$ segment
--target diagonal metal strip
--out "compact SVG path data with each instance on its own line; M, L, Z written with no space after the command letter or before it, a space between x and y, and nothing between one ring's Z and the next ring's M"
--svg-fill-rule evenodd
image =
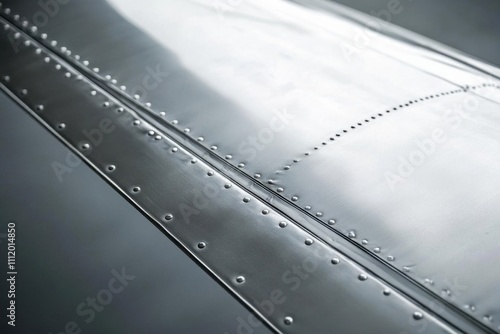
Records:
M430 310L416 303L341 252L304 231L299 225L217 171L212 170L210 165L145 121L134 111L28 37L17 31L24 44L17 55L10 46L6 33L1 34L0 38L3 79L3 87L59 138L87 161L92 167L207 269L224 285L264 319L276 330L294 333L311 332L317 333L335 330L356 333L376 331L389 333L417 332L425 327L436 333L457 331L478 332L479 328L464 321L458 322L460 329L453 328ZM206 209L191 213L189 225L182 221L183 209L195 201L204 201ZM2 19L2 27L8 25L8 31L15 28ZM56 164L61 173L65 168Z

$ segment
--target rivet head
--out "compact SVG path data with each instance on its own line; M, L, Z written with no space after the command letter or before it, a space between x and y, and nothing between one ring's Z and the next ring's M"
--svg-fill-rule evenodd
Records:
M110 171L110 172L115 170L116 168L116 166L114 165L109 165L108 167L107 165L107 170Z
M38 47L35 51L36 54L41 54L42 50L39 48Z
M366 274L359 274L358 277L359 280L362 281L366 281L368 278Z
M414 312L413 315L413 319L417 320L421 320L423 318L423 314L420 312Z
M197 161L198 160L193 158L191 161L192 164L195 164Z
M42 35L41 33L41 38L44 39L45 39L49 36L45 33L43 33Z
M316 215L318 217L322 217L323 215L323 213L321 212L317 212Z
M258 178L257 179L261 177L261 174L257 173L255 175L254 173L254 178Z
M363 245L367 245L368 244L368 240L367 239L363 239L362 242Z
M106 81L107 79L108 81L111 80L111 76L110 75L107 75L104 77Z
M85 143L81 145L81 149L86 150L90 148L90 144L86 143Z
M132 188L132 192L136 193L140 192L141 188L137 186Z
M14 35L14 39L19 39L21 35L19 32L16 32Z
M217 150L217 146L214 145L209 148L212 150Z
M50 58L49 57L45 57L44 60L47 64L48 63L50 62Z
M52 46L56 46L57 45L57 41L53 40L51 43Z
M65 123L62 123L58 124L57 128L60 130L66 129L64 128L66 127ZM83 146L82 147L83 149Z
M243 276L239 276L236 278L236 282L241 284L242 283L246 282L245 281L245 278Z
M175 125L176 124L178 124L178 121L176 120L172 120L172 122L171 123Z
M110 103L106 101L106 102L103 103L103 107L106 108L110 106Z
M117 108L117 112L121 113L122 112L124 111L124 108L120 107L121 108Z
M287 226L287 222L283 221L282 220L279 224L279 227L284 228Z
M44 110L44 106L42 105L37 105L36 108L37 111L43 111Z
M204 141L204 137L201 137L201 136L196 139L200 142Z
M410 272L410 268L406 266L404 266L403 269L404 272Z
M93 96L94 96L98 93L94 90L93 90L89 93Z
M330 219L328 222L329 225L333 225L337 222L333 219Z
M146 102L145 105L145 106L149 108L153 105L149 102Z
M388 257L387 255L387 260L390 261L394 261L395 259L395 257L391 255L389 255Z
M230 184L226 184L225 183L224 188L227 189L231 188L232 185Z
M173 219L173 215L172 214L168 214L166 215L165 216L165 220L169 221Z
M120 89L123 91L126 90L126 86L122 85L121 87L120 85Z
M310 245L311 245L315 242L311 239L309 238L305 240L305 244L309 246Z
M175 147L170 150L174 153L178 152L178 148L176 147Z
M137 94L136 94L132 97L136 100L139 100L140 98L141 97Z
M93 71L96 73L99 73L100 69L99 71L99 68L95 67L94 69L93 67Z
M155 135L155 140L160 140L163 138L159 135L157 135L156 137Z
M356 238L356 233L353 231L349 231L348 233L348 237L351 238Z
M287 325L292 325L293 323L293 318L289 316L288 316L284 318L284 324Z
M8 76L4 76L3 79L4 82L10 82L10 77Z
M136 125L140 125L141 123L141 121L139 120L134 120L133 124Z
M274 184L277 182L274 180L270 179L266 182L269 184Z
M239 162L238 167L241 168L245 167L245 164L244 163L240 163Z
M312 208L312 207L308 205L306 206L305 207L306 210L311 210Z
M296 196L294 196L290 199L293 201L297 201L298 199L298 197Z
M59 70L63 67L59 64L58 64L55 66L56 70Z
M213 176L214 174L214 172L212 171L208 171L207 174L209 176Z
M383 292L383 293L385 296L389 296L391 294L391 290L387 289L386 288Z
M232 155L227 155L224 157L228 160L231 160L232 159Z
M191 131L189 130L191 129L188 128L184 129L185 134L186 133L189 133Z
M88 66L89 65L89 61L85 60L84 59L83 64L84 66Z
M262 209L262 214L265 215L269 214L270 211L268 209L264 209L263 211Z
M149 131L148 132L149 137L150 136L154 136L155 134L155 132L151 130Z
M284 167L284 170L289 170L290 169L290 165L289 167L288 165Z
M166 113L162 111L160 113L159 111L159 115L163 117L164 115L165 117Z
M333 258L331 261L331 263L335 265L340 263L340 259L336 258Z
M250 198L248 197L244 197L243 200L244 203L248 203L250 200Z
M28 94L28 93L27 89L22 89L20 93L22 94L20 95L24 95L24 96Z
M199 242L197 245L197 246L199 249L203 249L206 248L207 244L204 242Z
M28 40L27 39L24 43L25 46L30 46L31 44L32 43Z
M281 193L282 192L285 190L281 187L279 187L278 189L277 187L277 192Z
M380 247L375 247L374 250L375 253L380 253L381 249Z

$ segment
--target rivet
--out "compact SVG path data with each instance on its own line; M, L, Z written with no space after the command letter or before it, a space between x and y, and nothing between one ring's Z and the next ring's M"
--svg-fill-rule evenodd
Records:
M173 215L172 214L168 214L165 216L165 220L169 221L173 219Z
M257 179L261 177L261 174L257 173L255 175L254 173L254 178L258 178Z
M109 170L110 172L115 170L116 169L115 165L109 165L107 168L108 172Z
M99 73L99 68L95 67L97 68L93 68L93 70L95 73Z
M214 172L212 171L208 171L207 174L209 176L213 176L214 174Z
M176 147L172 148L171 152L172 151L174 153L178 151L178 149L179 148Z
M188 128L184 129L185 134L186 133L189 133L191 131L189 130L191 129Z
M298 199L298 197L296 196L294 196L290 199L293 201L297 201Z
M61 46L61 51L64 52L68 49L64 46L62 48Z
M337 222L333 219L330 219L328 222L329 225L333 225Z
M205 248L207 244L204 242L199 242L197 246L199 249L203 249Z
M88 66L89 65L89 61L85 60L84 59L83 64L84 66Z
M44 106L42 105L37 105L36 108L37 111L43 111L44 110Z
M193 158L191 161L192 164L196 163L197 161L198 160Z
M365 274L360 274L359 273L358 278L360 281L364 281L368 279L367 275Z
M284 167L284 170L289 170L290 169L290 165L289 167L288 165Z
M24 43L25 46L30 46L31 44L32 43L28 40L27 39Z
M317 212L316 215L318 217L322 217L323 215L323 213L321 212Z
M134 120L133 124L136 125L140 125L141 123L141 121L139 120Z
M162 111L160 113L159 111L159 115L163 117L164 115L165 117L166 113Z
M410 268L406 266L404 266L403 269L404 272L410 272Z
M293 323L293 318L289 316L288 316L284 318L284 324L287 325L292 325Z
M351 238L356 238L356 233L353 231L349 231L348 233L348 237Z
M375 253L380 253L381 250L380 247L375 247L374 250Z
M263 211L262 209L262 214L265 215L269 214L270 211L268 209L264 209Z
M364 239L363 238L362 243L363 245L367 245L368 244L368 240Z
M45 57L44 60L47 64L48 63L50 62L50 58L49 57Z
M10 82L10 77L8 76L4 76L3 79L4 82Z
M335 265L340 263L340 259L336 258L333 258L331 261L331 263Z
M35 51L36 54L41 54L41 49L39 48L38 47Z
M14 35L14 39L19 39L21 35L19 32L16 32Z
M311 245L315 242L311 239L309 238L305 240L305 244L309 246L310 245Z
M141 97L137 94L136 94L133 96L135 100L139 100L140 98Z
M420 312L414 312L413 315L413 319L416 320L421 320L423 318L423 314Z
M487 322L491 322L493 321L493 317L490 315L485 315L483 318L483 320Z
M309 152L305 152L305 155L308 156L311 154Z
M28 21L24 20L22 22L22 26L25 27L29 26L28 25Z
M111 80L111 76L109 75L107 75L103 78L108 81Z
M202 137L198 137L197 140L201 142L205 139Z
M224 157L228 160L232 159L232 155L227 155Z
M178 122L177 120L172 120L172 122L171 123L175 125L179 123Z
M107 108L108 107L110 106L110 103L106 101L106 102L103 103L103 107Z
M136 186L137 187L133 187L132 190L135 194L136 193L140 191L141 190L140 187Z
M121 113L122 112L124 111L124 108L120 107L121 108L117 108L117 112Z
M11 11L10 8L7 8L4 10L5 14L10 14Z
M157 135L156 137L155 135L155 140L160 140L163 138L159 135Z
M22 89L21 91L21 95L25 96L25 95L29 94L28 93L27 89Z
M112 79L111 82L114 86L115 85L117 84L117 80L116 79Z
M81 145L81 148L84 150L86 150L90 148L90 145L87 143L85 143Z
M305 210L310 210L313 208L311 206L307 205L306 207L305 205Z
M224 188L228 189L231 188L231 184L226 184L225 183Z
M153 105L149 102L146 102L145 105L145 106L149 108Z
M245 278L243 276L239 276L236 278L236 282L241 284L242 283L246 282L245 281Z
M46 33L42 33L41 36L42 39L46 39L48 37Z
M387 255L387 260L390 261L394 261L395 260L394 256L390 255L388 257Z
M155 132L151 130L149 131L148 132L149 137L150 136L154 136L155 134Z
M52 46L56 46L57 45L57 41L53 40L51 43Z
M4 30L9 30L10 28L11 27L7 24L4 25Z
M391 293L392 292L388 289L385 289L383 292L383 293L385 296L389 296Z
M91 93L91 95L95 96L97 93L95 90L93 90L89 93Z
M126 86L122 85L121 87L120 85L120 89L124 91L125 89L126 91Z
M217 150L217 146L214 145L209 148L212 150Z
M280 193L284 191L285 190L281 187L279 187L278 189L277 187L277 192L281 192Z
M59 64L58 64L55 66L56 70L59 70L63 67Z
M287 226L287 222L283 221L282 220L279 224L279 227L284 228Z
M59 130L63 130L66 126L65 123L61 123L60 124L59 123L57 127Z
M245 164L244 163L240 163L239 162L238 167L241 168L245 167Z

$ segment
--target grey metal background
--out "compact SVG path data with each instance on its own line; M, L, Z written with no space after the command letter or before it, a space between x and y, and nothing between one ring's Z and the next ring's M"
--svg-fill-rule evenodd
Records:
M312 183L316 184L320 183L317 181L312 181ZM488 117L491 117L492 113L490 112ZM232 108L230 105L227 105L229 109ZM494 110L494 108L493 106L491 110ZM472 261L465 261L469 263ZM493 251L492 253L494 254L495 252ZM427 130L423 130L424 132ZM428 124L430 123L425 122ZM423 97L425 95L424 93ZM419 183L416 181L415 181L415 182ZM496 276L491 276L494 277ZM197 96L199 96L198 94ZM356 131L358 131L357 129ZM199 92L198 93L199 95ZM346 231L347 233L347 230Z

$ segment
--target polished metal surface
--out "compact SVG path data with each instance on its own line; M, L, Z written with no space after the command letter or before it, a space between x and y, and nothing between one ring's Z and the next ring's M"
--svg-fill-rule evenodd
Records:
M376 296L359 290L357 284L380 284L379 296L385 296L383 285L397 286L408 304L412 299L423 305L429 294L444 307L431 312L465 331L500 330L500 296L494 286L500 275L498 267L500 227L499 128L499 70L426 39L324 1L258 1L209 4L201 1L94 1L58 3L58 12L41 27L24 26L14 16L34 17L41 9L33 3L8 2L10 12L1 14L36 39L45 49L37 57L35 47L23 45L25 37L7 33L14 47L3 50L4 59L9 58L10 81L4 84L33 109L42 104L36 113L61 134L69 145L81 150L95 167L148 215L163 226L246 302L262 297L262 287L282 286L279 277L294 260L307 259L308 248L319 247L350 267L338 273L343 280L320 266L277 314L265 315L263 308L253 305L278 331L324 332L340 323L344 332L398 332L402 319L420 321L422 314L400 309L382 320ZM81 139L81 129L99 129L97 110L117 112L115 104L123 105L123 112L109 114L116 129L96 148ZM210 201L198 197L209 178L216 179L218 192ZM270 266L272 274L246 290L257 266ZM29 81L35 73L49 84L39 93L40 84ZM273 218L273 227L257 225L255 220ZM444 323L436 321L431 332L449 330ZM224 244L218 254L208 236ZM241 259L248 259L251 270L242 272ZM319 307L302 307L302 302L315 300ZM361 313L370 319L361 324L354 319ZM56 53L67 63L55 63L51 53ZM324 306L347 313L326 314ZM361 264L377 277L358 272ZM175 225L180 216L194 224ZM346 260L334 254L339 248L348 256ZM69 104L76 113L60 114ZM175 206L163 205L175 198ZM106 170L111 163L117 170Z

